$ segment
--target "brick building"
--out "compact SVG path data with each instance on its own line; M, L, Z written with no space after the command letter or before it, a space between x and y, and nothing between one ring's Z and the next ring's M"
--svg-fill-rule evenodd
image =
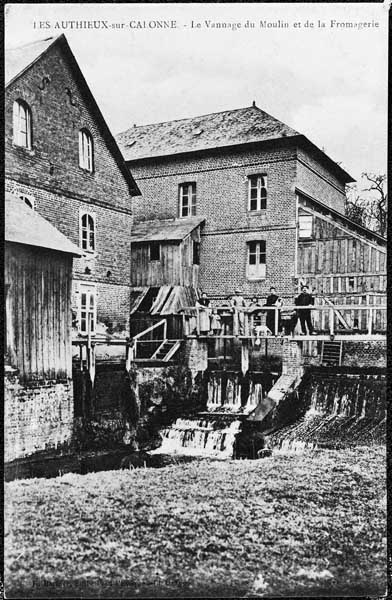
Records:
M83 251L83 256L74 261L72 302L80 333L86 334L90 323L93 334L98 320L118 330L127 329L129 320L131 255L130 250L130 235L132 224L131 200L140 192L79 68L65 37L60 36L6 51L5 147L6 154L5 163L6 190L24 199L26 203L49 221Z
M266 296L271 285L284 297L292 298L303 281L315 285L318 293L333 294L346 292L359 293L364 292L362 276L370 267L376 277L369 289L372 293L385 291L385 239L354 224L344 216L345 185L353 181L352 177L304 136L261 110L254 104L250 107L168 122L133 127L117 136L117 141L142 193L142 197L133 202L135 223L157 219L184 219L195 216L205 219L201 232L199 287L216 301L222 301L240 285L246 297ZM347 240L358 239L357 259L335 262L339 249L334 240L338 237ZM306 256L324 252L324 261L304 263ZM342 280L325 283L320 275L332 275Z

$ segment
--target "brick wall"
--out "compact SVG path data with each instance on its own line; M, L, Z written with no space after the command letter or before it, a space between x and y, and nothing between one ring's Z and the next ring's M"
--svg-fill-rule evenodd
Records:
M285 339L282 349L283 350L282 359L282 375L296 375L301 376L303 372L302 347L301 343L289 341L290 340Z
M35 209L73 242L80 246L80 213L85 212L94 213L96 221L96 252L86 258L74 260L74 278L97 283L99 288L98 317L102 315L113 321L121 321L123 326L127 326L129 310L129 300L124 300L130 285L131 258L130 253L130 232L132 224L131 198L126 180L107 145L101 131L100 125L82 89L63 56L61 47L55 46L7 88L5 108L6 189L18 195L32 195L35 200ZM13 102L17 99L23 99L30 105L33 127L33 146L31 150L15 146L12 140L12 118ZM94 145L94 171L90 173L79 167L79 130L85 126L92 134ZM43 84L43 77L50 77L50 83ZM88 275L85 271L86 267L91 271Z
M305 151L299 148L298 150L297 173L296 185L299 189L334 209L344 214L345 210L345 186L323 166Z
M231 232L223 234L217 233L213 235L202 236L199 278L201 288L211 297L223 299L232 294L237 286L241 286L246 297L265 297L269 292L270 286L275 286L279 294L291 297L294 292L293 278L295 274L294 270L295 242L295 229L276 229L256 232ZM247 278L246 271L248 256L248 241L266 240L266 278L261 280L251 280Z
M66 447L70 444L73 430L73 403L72 380L67 380L63 382L49 381L37 381L22 385L17 376L7 375L5 379L4 410L5 434L5 462L29 456L41 451Z
M214 298L221 299L234 292L235 287L242 286L246 297L266 295L271 285L275 285L282 294L292 295L293 291L295 244L295 195L296 157L295 149L263 150L229 152L220 150L219 154L194 158L177 158L152 161L145 165L138 163L131 163L132 172L142 192L142 198L134 199L134 213L136 221L144 219L178 217L178 184L188 181L196 182L197 214L206 218L202 232L199 279L199 286ZM246 273L248 250L247 242L266 240L267 258L266 279L254 281L248 279ZM268 186L267 207L265 211L252 213L248 211L248 177L253 174L263 174L267 176Z
M155 218L179 217L178 187L181 182L196 182L197 214L205 217L206 221L202 231L199 280L200 287L215 299L223 299L239 285L243 288L245 296L266 296L271 286L275 285L279 293L289 298L296 292L295 279L295 251L296 237L295 190L296 186L334 208L344 211L344 186L324 167L304 151L293 147L262 150L221 150L203 156L173 157L129 163L133 174L142 192L142 197L134 200L134 213L136 221ZM253 281L247 278L248 241L266 240L266 276L264 280ZM248 177L253 174L263 174L267 176L268 186L267 209L258 213L248 212Z
M5 129L6 175L29 184L70 194L90 201L94 204L98 200L105 202L110 206L128 211L131 207L128 186L103 138L98 122L81 88L63 55L60 47L56 45L20 77L8 86L5 102ZM13 102L17 99L22 99L28 103L32 112L33 134L33 147L31 151L12 144L12 116ZM94 173L79 168L79 130L84 127L88 128L93 138L94 146ZM43 86L43 77L50 77L50 82ZM71 101L66 91L71 90Z
M351 341L349 342L343 342L342 361L342 366L351 367L370 367L385 368L387 361L386 341ZM322 343L317 341L302 342L304 349L304 365L320 366Z
M178 217L178 187L181 182L196 181L197 193L197 214L206 217L203 234L230 229L255 229L266 226L295 225L294 187L296 168L296 154L294 149L283 149L273 151L243 151L229 152L221 150L215 155L184 158L176 158L151 161L144 165L140 163L130 163L130 167L142 193L142 197L135 198L133 202L135 221L147 219ZM268 181L267 210L262 214L248 213L248 177L253 174L266 174Z
M343 350L342 363L344 366L363 367L387 367L387 354L386 341L382 342L345 342L343 345Z
M112 322L128 328L130 300L130 233L133 217L99 206L88 208L96 216L96 253L80 258L73 258L73 279L79 282L95 283L97 296L97 320L105 322ZM6 190L18 195L32 195L35 199L35 209L49 221L58 220L55 224L59 230L78 246L80 234L80 220L79 215L86 205L82 201L51 192L32 186L25 185L13 180L6 180L5 185ZM91 272L86 274L86 268Z

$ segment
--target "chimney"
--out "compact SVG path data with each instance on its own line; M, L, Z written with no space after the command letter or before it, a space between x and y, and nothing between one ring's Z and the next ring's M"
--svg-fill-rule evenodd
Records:
M256 107L256 102L257 101L253 100L252 105L252 107Z

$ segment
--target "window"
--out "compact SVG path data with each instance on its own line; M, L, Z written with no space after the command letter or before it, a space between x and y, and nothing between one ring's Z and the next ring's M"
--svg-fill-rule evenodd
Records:
M200 263L200 243L196 241L193 241L193 249L192 247L193 252L193 256L192 261L194 265L199 265Z
M34 196L26 195L25 196L24 194L19 196L22 201L30 208L34 210L35 208L35 201Z
M267 177L263 175L253 175L248 178L249 200L249 211L258 211L266 209L267 189Z
M151 241L149 250L150 252L150 261L160 261L160 244L157 242L152 242Z
M24 101L18 100L13 103L13 140L16 145L29 149L32 147L32 121L30 108Z
M96 291L94 286L80 285L80 307L79 322L80 332L86 334L90 333L94 335L96 327Z
M85 129L82 129L79 133L79 166L83 169L92 172L94 167L93 154L93 142L91 134Z
M180 217L196 216L196 183L184 183L179 185L179 213Z
M312 237L313 229L313 216L311 215L307 215L301 214L303 215L299 215L298 221L299 225L299 238L310 238Z
M92 252L95 251L95 219L93 215L87 213L81 214L81 245L82 249Z
M266 274L266 243L263 239L263 241L253 241L248 243L248 263L247 274L248 278L253 279L258 279L265 278Z

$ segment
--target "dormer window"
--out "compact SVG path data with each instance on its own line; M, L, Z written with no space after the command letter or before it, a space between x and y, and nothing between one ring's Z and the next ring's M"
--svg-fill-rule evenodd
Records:
M21 100L16 100L13 105L13 142L17 145L28 149L32 149L32 125L31 110L27 103Z
M93 140L91 135L87 129L83 129L79 131L79 165L81 168L90 172L93 172L94 167L93 146Z
M266 209L267 189L267 177L264 175L253 175L248 178L248 211L260 211Z

